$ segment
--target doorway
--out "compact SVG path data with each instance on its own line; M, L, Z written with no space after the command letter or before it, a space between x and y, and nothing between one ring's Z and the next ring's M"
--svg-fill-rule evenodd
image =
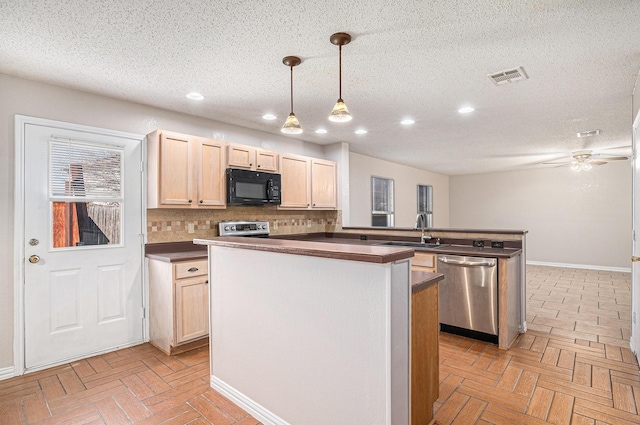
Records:
M144 136L16 115L16 290L16 337L15 361L17 375L123 347L144 342L143 277L144 222L142 164Z

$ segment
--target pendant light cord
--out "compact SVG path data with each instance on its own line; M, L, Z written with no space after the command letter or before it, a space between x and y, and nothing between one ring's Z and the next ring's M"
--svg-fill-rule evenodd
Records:
M341 63L342 65L342 45L340 45L339 48L339 99L342 100L342 68Z
M291 74L290 76L291 82L290 80L290 85L291 91L290 89L291 95L291 102L290 100L291 106L291 114L295 113L292 111L294 110L293 105L293 66L291 66L290 69Z

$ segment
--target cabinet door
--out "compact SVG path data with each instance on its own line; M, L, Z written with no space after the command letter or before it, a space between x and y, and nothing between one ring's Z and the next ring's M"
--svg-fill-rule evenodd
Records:
M255 149L247 146L237 145L228 145L228 166L232 168L236 168L251 169L255 167Z
M160 204L165 205L188 206L192 205L193 199L192 199L194 179L194 165L191 160L192 156L191 151L190 138L176 133L162 132L160 139L160 157L159 182Z
M202 207L215 206L224 207L226 204L226 189L225 178L224 157L225 143L209 139L199 138L193 141L197 146L194 162L197 162L198 178L197 205Z
M439 329L438 306L438 284L434 284L412 295L411 305L411 425L429 424L433 418L433 405L439 395L439 354L438 347Z
M256 169L259 170L271 172L278 172L278 156L276 152L259 149L256 152Z
M208 335L209 330L208 297L208 283L207 276L203 276L186 279L176 280L175 287L175 305L176 345L196 338Z
M282 199L280 208L292 208L296 209L301 208L308 208L310 205L309 181L310 177L310 162L307 158L292 156L283 154L280 156L281 190L281 195Z
M336 164L330 161L312 160L311 163L311 204L312 208L325 209L333 209L337 208L337 185Z

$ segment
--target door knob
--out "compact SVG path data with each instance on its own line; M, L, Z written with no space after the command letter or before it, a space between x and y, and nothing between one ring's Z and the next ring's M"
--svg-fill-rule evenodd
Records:
M29 262L33 264L38 263L40 261L40 257L37 255L31 255L29 258Z
M631 262L640 262L640 257L636 256L632 256L631 258Z

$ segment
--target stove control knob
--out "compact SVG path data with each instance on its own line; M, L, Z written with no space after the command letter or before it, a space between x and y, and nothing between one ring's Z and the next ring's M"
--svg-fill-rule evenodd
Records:
M227 231L231 230L230 229L230 227L228 226L224 226L224 230Z
M231 230L234 231L236 230L236 226L231 226Z

